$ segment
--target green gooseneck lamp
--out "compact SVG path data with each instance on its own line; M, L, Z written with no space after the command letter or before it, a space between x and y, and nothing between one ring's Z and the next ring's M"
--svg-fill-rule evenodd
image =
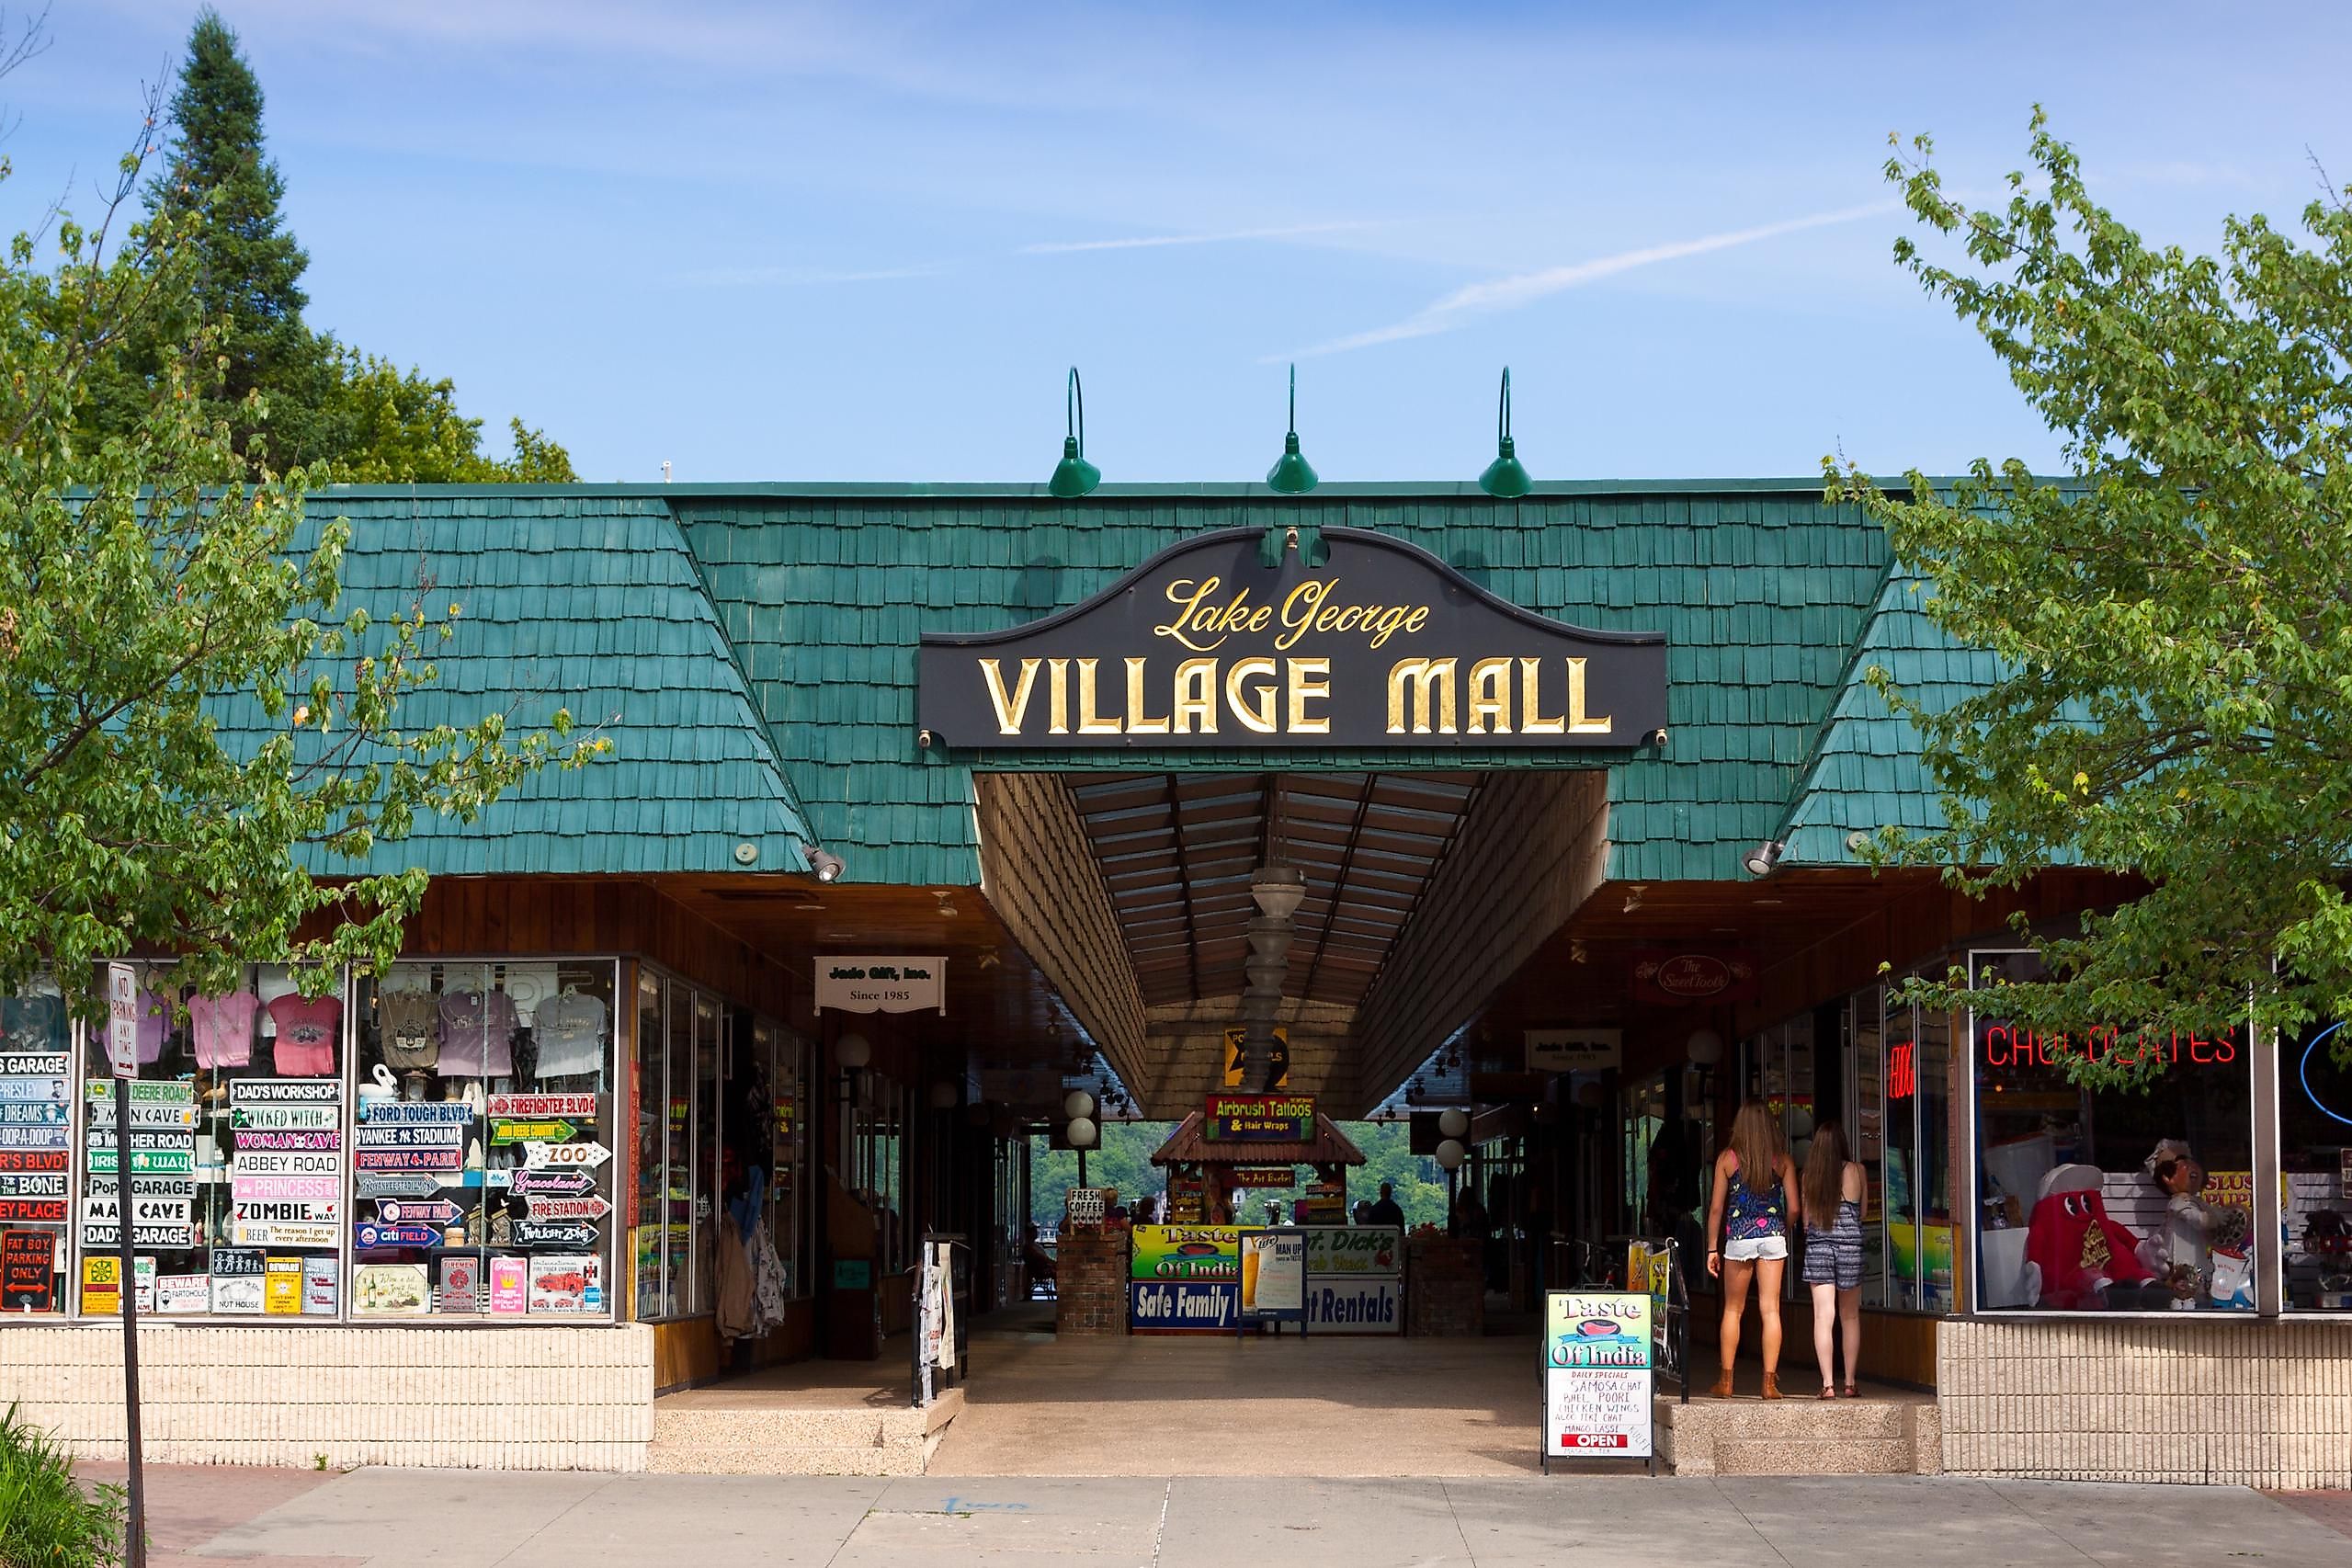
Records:
M1295 419L1296 374L1294 363L1290 369L1290 418L1284 453L1267 472L1267 481L1270 488L1278 494L1296 494L1312 491L1319 483L1319 476L1301 454Z
M1525 496L1531 488L1531 477L1516 455L1514 441L1510 432L1510 370L1504 367L1498 407L1498 455L1481 475L1478 483L1483 492L1497 498L1514 499Z
M1065 440L1062 455L1049 482L1049 492L1062 499L1075 499L1095 491L1101 480L1100 470L1084 458L1084 426L1083 391L1078 371L1074 365L1069 371L1065 392Z

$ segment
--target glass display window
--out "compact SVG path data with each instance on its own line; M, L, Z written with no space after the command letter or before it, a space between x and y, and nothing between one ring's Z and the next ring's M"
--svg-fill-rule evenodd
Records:
M70 1229L74 1065L71 1051L72 1031L62 998L53 982L40 977L14 994L0 998L0 1316L47 1317L64 1313L70 1305L66 1283L73 1255Z
M1988 994L1971 1017L1978 1310L1988 1312L2127 1311L2253 1312L2255 1272L2269 1248L2253 1226L2252 1062L2243 1026L2203 1035L2094 1019L2065 1032L2039 1031L2000 1015L1997 997ZM1919 1030L1923 1209L1931 1219L1943 1187L1940 1040L1925 1026ZM1972 952L1969 970L1981 994L2001 980L2033 980L2039 961L2029 951ZM2125 1087L2091 1089L2069 1081L2068 1060L2085 1056L2153 1068Z
M138 963L137 1077L119 1085L111 1076L104 1030L84 1031L84 1129L76 1233L79 1250L78 1308L85 1315L120 1312L119 1227L131 1226L136 1305L158 1316L341 1317L341 1267L346 1224L349 1119L344 1072L348 1034L342 984L319 996L305 995L290 968L254 965L220 994L201 994L179 983L172 964ZM128 1098L127 1148L117 1136L117 1094Z
M608 1278L616 1170L613 1063L618 965L613 959L405 960L357 989L349 1314L361 1319L460 1317L502 1322L595 1319L611 1312Z
M2283 1307L2291 1312L2352 1312L2352 1066L2339 1065L2335 1054L2347 1030L2330 1023L2308 1028L2282 1042L2279 1065L2281 1221L2284 1238Z

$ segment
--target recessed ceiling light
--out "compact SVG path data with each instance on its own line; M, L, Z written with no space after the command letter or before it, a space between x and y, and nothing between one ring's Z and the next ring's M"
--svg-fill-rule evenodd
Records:
M1759 906L1778 907L1785 903L1785 900L1776 899L1767 899L1759 898L1754 902Z

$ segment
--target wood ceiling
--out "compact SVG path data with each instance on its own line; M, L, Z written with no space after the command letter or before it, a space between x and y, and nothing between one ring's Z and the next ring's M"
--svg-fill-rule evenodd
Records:
M1249 891L1253 871L1271 859L1294 866L1304 873L1307 892L1295 917L1285 997L1351 1005L1359 1004L1456 835L1479 784L1477 774L1366 773L1230 775L1136 774L1074 781L1070 791L1106 883L1147 1006L1237 994L1245 988L1246 924L1257 913Z

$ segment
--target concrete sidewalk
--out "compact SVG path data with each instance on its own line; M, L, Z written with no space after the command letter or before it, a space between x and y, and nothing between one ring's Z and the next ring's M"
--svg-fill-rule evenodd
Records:
M1573 1560L1582 1568L1657 1568L1722 1562L1842 1568L2085 1564L2338 1568L2352 1557L2352 1540L2324 1520L2346 1517L2337 1498L2300 1508L2241 1489L1980 1482L1955 1478L1655 1480L1597 1476L1434 1481L1170 1477L875 1480L370 1470L338 1475L157 1467L149 1471L160 1568L370 1568L401 1564L574 1568L584 1562L878 1568L898 1564L1071 1564L1092 1568L1213 1568L1251 1560L1312 1568L1538 1568Z

